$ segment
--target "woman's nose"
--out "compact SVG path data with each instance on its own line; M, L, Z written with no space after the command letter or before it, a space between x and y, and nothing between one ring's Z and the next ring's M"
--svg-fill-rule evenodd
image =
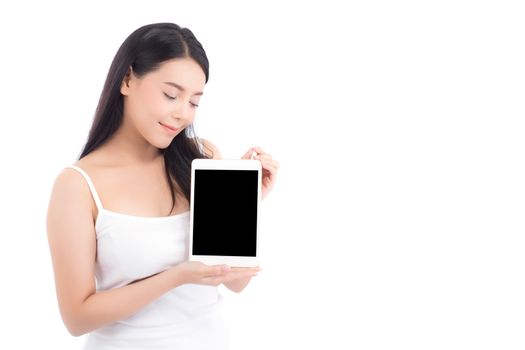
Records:
M185 106L186 104L189 105L189 103L185 103L181 101L177 101L176 106L172 114L172 117L178 120L185 120L189 118L190 116L190 110L189 106Z

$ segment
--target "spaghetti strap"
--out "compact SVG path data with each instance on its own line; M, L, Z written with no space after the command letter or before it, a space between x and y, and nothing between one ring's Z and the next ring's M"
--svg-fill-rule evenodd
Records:
M98 211L100 212L103 207L97 192L95 188L91 179L85 171L79 167L74 165L68 165L70 166L66 166L66 168L71 168L76 170L82 174L88 184L89 187L93 197L97 206Z

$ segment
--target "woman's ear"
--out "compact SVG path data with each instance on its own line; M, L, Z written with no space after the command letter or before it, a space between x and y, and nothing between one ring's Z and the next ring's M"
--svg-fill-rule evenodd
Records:
M132 71L132 67L130 66L126 74L123 79L121 86L120 91L122 95L127 96L129 93L130 86L129 85L131 77Z

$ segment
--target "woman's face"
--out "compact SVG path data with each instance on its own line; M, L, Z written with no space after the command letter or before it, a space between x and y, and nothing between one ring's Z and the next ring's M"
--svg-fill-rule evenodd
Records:
M201 97L205 83L205 75L202 69L192 58L179 58L163 62L157 70L146 74L140 80L132 73L124 79L121 88L121 92L124 96L124 113L125 123L134 128L152 145L160 149L167 148L174 138L193 122L197 106ZM177 129L170 131L170 127Z

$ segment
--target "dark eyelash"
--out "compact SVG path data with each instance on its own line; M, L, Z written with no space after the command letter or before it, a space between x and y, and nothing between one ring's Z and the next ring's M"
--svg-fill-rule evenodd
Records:
M175 100L177 98L169 96L168 94L164 93L164 94L167 98L171 100ZM195 107L200 107L198 106L200 105L196 104L190 102L191 105Z

